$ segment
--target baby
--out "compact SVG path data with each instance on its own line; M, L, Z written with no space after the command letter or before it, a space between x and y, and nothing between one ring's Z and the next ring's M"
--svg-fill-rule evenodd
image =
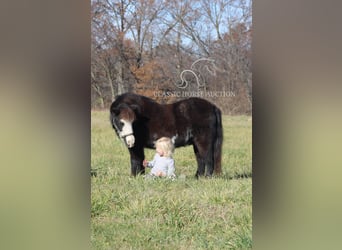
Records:
M172 157L172 155L174 151L174 145L171 139L167 137L162 137L156 141L155 144L156 149L156 153L152 161L149 162L145 160L143 162L143 166L146 167L152 168L150 174L148 175L152 176L165 177L169 177L174 178L175 176L175 165L174 160Z

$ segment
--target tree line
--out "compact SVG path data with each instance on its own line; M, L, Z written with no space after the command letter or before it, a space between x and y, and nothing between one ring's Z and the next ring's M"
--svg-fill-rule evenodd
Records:
M202 97L211 101L221 108L225 114L250 114L252 93L251 54L252 20L251 0L109 0L91 0L91 54L92 58L91 67L91 102L92 108L107 108L117 95L130 91L150 97L162 103L169 103L186 97L195 96Z

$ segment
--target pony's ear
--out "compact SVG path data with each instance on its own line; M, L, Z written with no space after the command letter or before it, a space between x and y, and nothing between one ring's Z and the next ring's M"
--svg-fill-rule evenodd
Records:
M118 116L120 112L120 107L117 106L117 107L112 108L111 113L115 115L116 116Z
M114 113L114 115L118 116L120 113L122 108L127 107L127 105L122 103L117 106L112 108L112 113Z
M136 113L140 114L141 113L140 110L141 112L140 106L139 106L135 104L131 104L129 105L132 110Z

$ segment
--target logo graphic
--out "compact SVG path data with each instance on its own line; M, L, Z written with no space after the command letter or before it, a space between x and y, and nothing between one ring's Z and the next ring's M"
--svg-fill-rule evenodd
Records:
M206 85L205 79L204 77L207 73L215 77L217 71L223 71L217 67L215 63L215 60L208 58L201 58L192 63L190 69L186 69L181 72L180 76L181 82L179 83L175 83L176 87L177 87L181 89L186 89L189 85L189 80L186 79L186 75L189 74L193 76L198 87L198 88L205 87Z
M182 98L194 97L209 98L216 98L235 97L235 93L231 91L227 91L223 90L219 91L207 91L208 77L216 77L218 72L225 72L215 65L215 60L210 58L200 58L192 63L190 69L183 70L180 74L180 82L174 83L177 88L182 90L177 91L173 91L169 90L165 91L155 91L154 94L155 97L167 98L171 97ZM191 84L196 84L191 87L195 87L194 89L190 87Z

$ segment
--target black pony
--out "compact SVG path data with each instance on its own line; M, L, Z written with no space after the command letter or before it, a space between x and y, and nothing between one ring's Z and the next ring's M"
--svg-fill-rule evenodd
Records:
M154 148L154 141L164 136L172 138L176 147L189 145L193 145L198 165L196 177L205 175L210 176L214 173L221 174L221 157L223 134L221 118L221 111L215 106L206 100L199 98L190 98L173 103L162 105L147 97L131 93L126 93L117 97L110 107L110 119L113 127L119 137L127 146L130 154L131 164L131 174L134 176L145 173L145 169L142 164L144 158L144 148Z

